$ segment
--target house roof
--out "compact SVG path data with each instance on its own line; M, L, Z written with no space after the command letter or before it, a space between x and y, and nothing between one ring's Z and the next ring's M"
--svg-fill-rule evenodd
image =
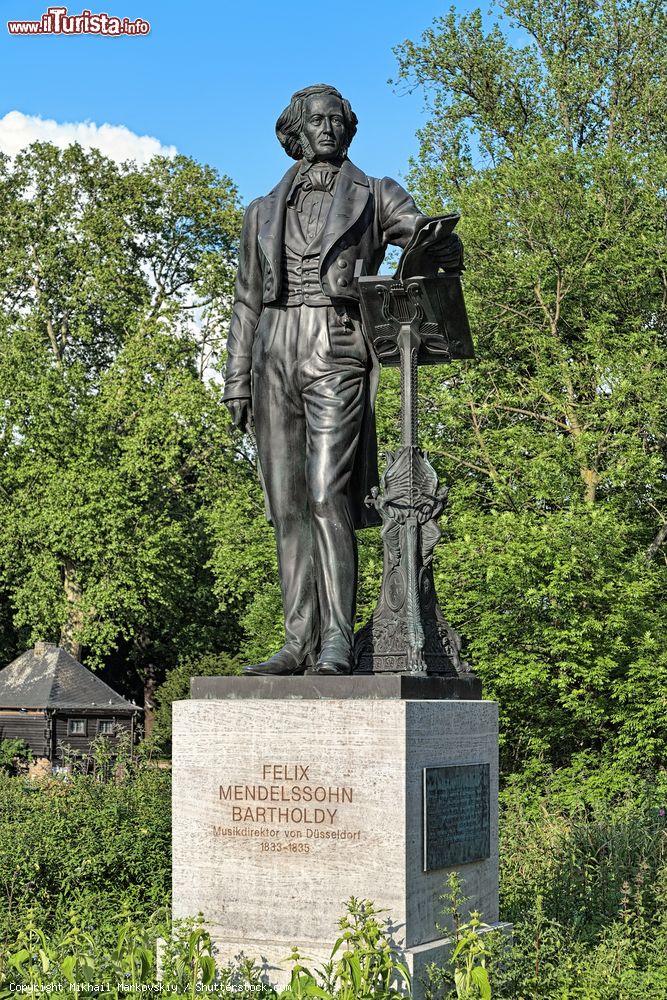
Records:
M34 648L24 653L0 671L0 708L49 709L95 709L125 713L135 712L139 710L137 706L124 699L98 677L92 673L63 648L51 643L37 642Z

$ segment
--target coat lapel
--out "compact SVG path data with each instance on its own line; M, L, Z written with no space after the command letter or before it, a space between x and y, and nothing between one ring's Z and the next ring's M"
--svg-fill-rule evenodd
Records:
M283 246L286 203L294 178L299 169L300 164L296 163L287 172L279 183L267 196L262 199L259 215L259 243L263 253L269 263L277 290L277 285L280 277Z
M339 239L357 222L367 204L370 194L369 182L367 176L349 160L345 160L342 165L336 186L333 200L322 238L322 245L320 257L320 271L328 253Z
M341 167L332 202L323 233L320 260L320 269L329 252L335 244L358 220L367 204L370 194L370 189L367 176L349 160L345 160ZM301 164L295 163L279 183L262 201L259 214L259 243L271 269L276 289L280 279L285 225L286 203L291 187Z

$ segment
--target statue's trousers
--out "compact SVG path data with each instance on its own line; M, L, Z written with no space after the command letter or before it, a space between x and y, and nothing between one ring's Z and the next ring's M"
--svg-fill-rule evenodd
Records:
M339 306L274 306L264 306L255 334L252 363L253 408L259 461L272 520L275 526L288 646L299 656L316 652L319 646L338 659L349 657L352 645L357 579L357 548L348 494L369 389L370 361L360 322Z

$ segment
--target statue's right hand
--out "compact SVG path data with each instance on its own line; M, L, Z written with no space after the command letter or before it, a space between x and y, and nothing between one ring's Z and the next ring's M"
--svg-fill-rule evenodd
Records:
M248 398L239 398L235 399L226 400L225 404L231 416L232 421L235 427L239 428L242 432L246 432L250 430L252 422L252 411L251 400Z

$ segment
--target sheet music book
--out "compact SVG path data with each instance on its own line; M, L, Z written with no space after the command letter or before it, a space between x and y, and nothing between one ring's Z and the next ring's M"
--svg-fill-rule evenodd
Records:
M460 219L458 213L422 219L417 225L412 237L401 256L395 276L398 281L417 276L430 277L437 273L438 268L431 256L432 248L444 238L452 233Z

